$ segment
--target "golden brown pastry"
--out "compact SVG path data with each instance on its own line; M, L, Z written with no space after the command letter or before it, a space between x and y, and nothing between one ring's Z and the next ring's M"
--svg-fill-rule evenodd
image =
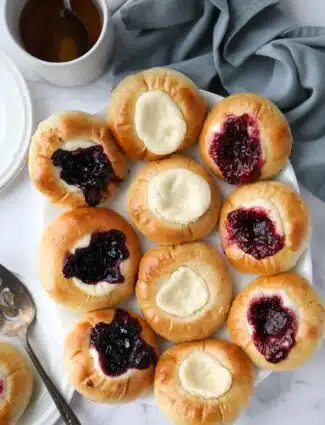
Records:
M176 155L166 159L149 163L141 169L128 189L127 198L127 206L131 220L146 237L159 244L170 245L193 241L204 237L212 231L218 221L221 201L218 187L211 176L206 172L202 166L187 156Z
M30 368L20 353L11 345L0 341L0 425L14 425L16 424L28 405L31 397L33 386L33 376Z
M132 401L150 388L153 382L155 365L157 358L154 334L144 320L134 313L119 309L106 309L89 313L76 324L65 340L64 349L65 364L69 379L73 387L87 398L100 403L115 403Z
M227 257L234 267L243 272L270 275L292 269L307 246L310 232L311 222L309 213L306 205L302 198L293 190L289 186L279 182L271 181L266 181L249 184L236 189L224 201L220 217L219 227L222 246Z
M324 331L325 315L325 310L320 299L315 291L306 280L292 272L265 277L261 277L253 281L235 298L230 311L227 324L232 340L243 348L246 353L257 366L278 371L292 369L301 365L312 353L319 344Z
M268 179L275 175L286 163L290 154L292 145L292 135L286 119L280 110L269 100L253 93L242 93L229 96L216 104L209 113L199 139L199 147L202 158L212 171L219 177L225 179L228 183L235 184L247 183L261 179Z
M193 82L183 74L167 68L152 68L139 73L128 76L113 90L108 110L108 124L118 143L127 156L131 158L151 160L160 158L185 149L195 143L200 133L207 110L205 100Z
M40 279L47 293L59 304L76 311L87 311L114 306L127 298L133 293L139 261L141 256L139 241L132 227L122 216L111 210L100 208L80 208L62 214L50 223L44 232L40 243L38 264Z
M253 375L252 364L241 348L226 341L210 339L204 341L185 343L174 346L163 353L159 360L156 368L154 386L155 398L158 406L172 423L179 425L212 425L233 423L239 414L242 408L248 404L253 388Z
M110 133L105 121L93 115L78 111L66 111L52 116L40 123L32 140L29 156L29 173L32 181L36 188L45 195L54 203L69 207L95 206L112 196L118 187L126 172L126 165L125 158L119 149Z
M218 253L211 245L201 242L195 242L182 245L157 247L146 252L140 263L136 292L137 298L141 309L147 322L156 333L173 342L179 342L203 339L211 335L225 320L230 306L232 294L232 282L226 266Z

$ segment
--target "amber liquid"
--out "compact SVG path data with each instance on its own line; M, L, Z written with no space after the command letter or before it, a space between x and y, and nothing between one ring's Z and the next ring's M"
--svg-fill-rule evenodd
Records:
M74 12L87 28L88 32L88 42L86 49L80 50L78 43L78 33L75 29L75 25L71 25L71 21L64 18L62 14L63 4L63 0L28 0L22 11L20 18L19 25L20 34L23 45L26 51L35 57L48 62L62 62L74 60L92 48L99 38L102 28L102 21L101 16L93 1L94 0L71 0L71 5Z

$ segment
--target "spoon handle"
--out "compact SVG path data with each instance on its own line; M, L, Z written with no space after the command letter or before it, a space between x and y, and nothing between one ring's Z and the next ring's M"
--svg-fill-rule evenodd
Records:
M81 425L81 424L75 415L70 407L66 402L57 389L42 366L29 343L26 331L22 336L20 333L20 338L22 343L34 365L43 381L49 392L52 398L62 417L67 425Z

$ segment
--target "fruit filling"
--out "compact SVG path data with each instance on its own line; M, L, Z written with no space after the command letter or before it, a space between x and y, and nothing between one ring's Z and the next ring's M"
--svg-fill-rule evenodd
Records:
M297 326L297 320L296 315L292 309L284 307L282 298L276 294L272 296L264 296L254 299L251 303L247 315L247 319L249 323L253 328L253 332L252 339L258 351L264 356L266 360L272 363L277 363L287 358L296 341Z
M250 182L259 178L261 169L263 164L262 151L259 130L256 120L245 112L244 114L239 116L229 115L223 124L220 132L214 133L209 150L210 155L222 173L226 181L231 184L238 184Z
M155 351L146 341L142 339L141 334L142 328L139 320L133 317L127 312L117 308L112 323L99 322L92 328L90 338L90 344L91 348L95 348L99 356L99 361L102 371L109 376L119 376L125 373L130 369L144 370L156 363L157 359Z
M5 384L3 379L0 379L0 397L3 396L5 389Z
M115 229L105 232L96 232L92 234L89 245L83 248L77 248L73 254L71 253L66 256L63 265L63 273L66 278L78 278L84 283L93 285L99 282L106 281L112 284L124 282L124 278L121 272L120 266L122 262L128 258L130 254L126 245L126 238L124 233Z
M59 149L54 152L51 158L54 166L60 168L60 178L68 184L79 188L83 193L87 204L94 207L100 203L102 196L102 192L107 185L111 182L117 182L121 180L117 177L110 161L100 145L96 145L85 148L81 148L71 151Z
M284 236L277 231L275 223L269 216L267 211L262 208L240 208L229 213L227 217L226 226L230 241L236 243L238 247L246 253L251 255L258 260L274 255L284 247Z

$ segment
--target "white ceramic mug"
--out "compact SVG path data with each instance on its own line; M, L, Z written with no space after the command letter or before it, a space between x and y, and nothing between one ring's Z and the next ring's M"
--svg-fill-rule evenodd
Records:
M86 53L82 56L74 60L67 62L49 62L41 60L29 54L23 47L19 32L19 22L21 11L28 0L5 0L5 20L8 31L21 56L28 64L39 76L55 85L70 87L82 85L87 83L101 75L104 69L106 64L112 55L114 42L114 27L110 13L108 12L106 0L94 0L102 18L102 30L99 38L94 46Z

